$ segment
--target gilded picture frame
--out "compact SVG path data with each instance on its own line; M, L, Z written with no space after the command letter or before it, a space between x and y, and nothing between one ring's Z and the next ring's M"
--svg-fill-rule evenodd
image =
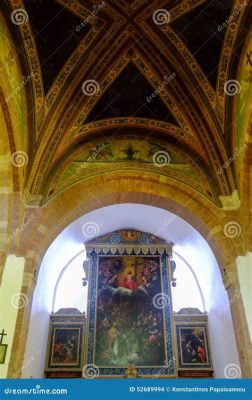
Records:
M165 243L152 235L134 231L119 231L108 235L93 242L89 242L86 247L89 259L89 288L87 318L87 330L85 347L87 351L85 362L87 366L93 366L97 372L97 377L124 377L129 364L134 364L137 376L146 377L176 377L176 369L173 351L174 346L172 313L169 262L171 255L172 245ZM130 350L130 333L138 323L139 330L143 324L137 322L136 314L151 322L147 328L147 333L142 330L140 335L135 336L136 342L140 336L139 342L144 343L147 352L149 342L160 340L160 346L164 346L163 351L159 351L160 357L155 359L153 351L149 353L150 361L146 362L146 358L142 357L139 350ZM130 309L134 310L130 328L119 328L120 324L115 311L120 306L127 314L127 309L123 304L130 301ZM101 285L100 276L108 269L111 274L111 265L120 262L122 266L117 265L120 284L116 285L109 284ZM151 281L150 286L141 284L139 275L143 274L143 269L148 267L156 271L156 280L160 279L159 290ZM103 321L99 314L102 303L102 295L105 299L104 304L112 306L113 311L113 321L110 320L101 334L102 324L106 324L106 315ZM138 297L148 287L156 287L156 292L149 297L147 293L142 304ZM110 340L118 343L113 345L117 352L116 358L114 350L112 361L109 357L113 351L107 345ZM163 305L155 310L153 299L160 296ZM102 342L101 338L103 334L108 336ZM124 320L131 320L128 313ZM104 351L101 347L101 342L105 346ZM123 350L120 342L125 346ZM160 360L163 353L164 359ZM100 360L104 357L104 363ZM112 297L108 294L112 292ZM125 295L130 297L125 299ZM137 301L137 306L133 303Z
M212 369L212 363L210 347L208 331L207 323L183 323L181 324L176 324L177 347L178 355L178 365L179 369L201 370L202 369Z
M64 314L65 310L64 308L57 313L51 315L50 326L49 328L47 352L45 366L45 371L80 371L83 367L83 346L85 322L85 315L74 309L66 309L67 311L74 312L74 314Z

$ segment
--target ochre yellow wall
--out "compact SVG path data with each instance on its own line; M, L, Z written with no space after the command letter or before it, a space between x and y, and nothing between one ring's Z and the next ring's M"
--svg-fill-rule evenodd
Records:
M12 35L6 23L5 18L1 10L0 11L0 85L3 92L5 105L7 105L9 109L12 127L17 142L18 150L27 150L28 142L28 136L26 130L26 118L27 110L24 83L26 76L22 80L23 72L20 66L17 47L14 44Z
M250 334L251 339L252 337L252 303L251 299L252 287L252 253L247 253L247 255L238 257L236 263L237 261L237 267L241 291L247 320L249 328Z
M4 270L2 282L0 289L0 332L4 329L8 336L4 336L3 343L8 345L7 353L5 361L5 364L0 364L0 378L6 378L14 334L18 309L25 306L26 302L25 298L19 296L22 284L23 273L24 267L24 258L18 258L14 255L9 255L6 261L6 264Z

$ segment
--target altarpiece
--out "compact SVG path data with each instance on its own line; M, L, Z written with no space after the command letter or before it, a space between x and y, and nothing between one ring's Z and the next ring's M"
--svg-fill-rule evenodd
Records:
M99 370L99 377L121 377L127 375L127 369L129 365L134 365L137 376L144 377L155 375L161 377L173 377L177 375L175 366L171 290L174 262L172 262L172 243L168 243L150 234L129 230L125 230L111 233L87 243L86 247L88 260L85 265L86 273L89 284L87 317L86 340L85 346L86 352L85 365Z
M51 315L45 371L46 377L120 378L129 377L174 378L181 377L213 377L212 362L208 329L208 314L195 308L185 308L173 313L171 287L176 285L174 273L176 267L172 253L173 245L151 234L130 230L122 230L107 234L86 243L87 260L83 264L85 275L83 286L88 285L87 313L74 309L62 309Z

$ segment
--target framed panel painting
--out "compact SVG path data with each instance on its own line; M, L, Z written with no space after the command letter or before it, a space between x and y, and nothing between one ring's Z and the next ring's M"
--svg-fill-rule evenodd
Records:
M212 367L209 345L207 326L206 324L184 324L182 325L176 325L177 341L178 350L179 366L180 369L211 369Z
M59 325L53 324L51 328L49 339L50 341L48 351L46 367L48 369L66 369L81 368L81 351L82 345L83 328L79 325Z
M132 254L115 255L111 254L99 254L95 251L90 253L91 265L91 270L89 298L87 348L87 365L94 365L99 371L99 376L124 376L128 365L134 365L138 376L170 376L175 374L172 341L170 292L169 283L169 272L167 266L168 259L166 251L162 254L135 254L132 248Z

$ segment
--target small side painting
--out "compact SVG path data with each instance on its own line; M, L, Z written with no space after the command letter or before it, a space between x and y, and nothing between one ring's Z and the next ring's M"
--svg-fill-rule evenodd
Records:
M71 326L71 327L62 326L60 327L56 326L52 326L51 339L50 352L48 362L48 368L63 367L61 368L70 367L76 368L80 367L80 352L82 337L82 330L80 326L75 327Z
M179 359L179 368L198 368L211 368L211 362L209 349L207 329L205 325L196 324L198 325L177 325L176 329L177 331L177 339Z

